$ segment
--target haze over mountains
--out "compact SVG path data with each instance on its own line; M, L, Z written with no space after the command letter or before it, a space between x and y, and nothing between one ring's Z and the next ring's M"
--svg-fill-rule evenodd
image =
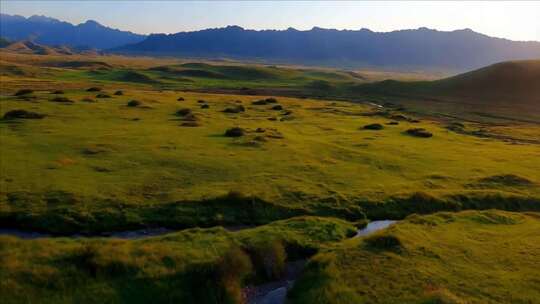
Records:
M94 21L89 20L84 23L77 25L44 16L32 16L28 18L15 15L0 14L0 36L8 39L12 41L17 40L31 40L39 44L52 45L65 45L75 47L86 47L102 49L106 49L116 47L127 44L139 42L143 40L145 36L126 31L122 31L104 26Z
M351 68L358 67L377 67L399 69L419 68L426 69L450 69L458 71L468 70L503 61L540 58L540 42L524 42L490 37L473 31L469 29L446 32L424 28L386 32L374 32L367 29L355 30L340 30L316 28L305 31L301 31L290 28L286 30L247 30L237 26L171 34L154 34L146 36L108 28L94 21L89 21L75 26L69 23L42 16L34 16L27 18L2 14L0 35L13 40L30 39L38 43L49 45L88 46L116 53L159 56L163 55L202 58L224 58L286 63L335 66Z
M161 34L151 35L142 42L118 48L114 51L147 54L158 54L209 57L228 57L244 59L260 59L309 64L322 64L340 66L409 67L436 67L460 69L476 68L501 61L523 59L540 58L540 42L519 42L485 36L468 29L449 32L438 31L425 28L379 33L364 29L356 31L314 28L307 31L301 31L290 29L282 31L270 30L258 31L245 29L235 26L230 26L225 28L204 30L195 32L185 32L169 35Z

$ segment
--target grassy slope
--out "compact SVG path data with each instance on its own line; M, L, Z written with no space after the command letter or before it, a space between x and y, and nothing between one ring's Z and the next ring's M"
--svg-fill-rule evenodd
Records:
M540 121L540 60L527 60L525 61L503 62L470 72L435 81L411 82L388 81L370 84L358 85L353 91L358 93L382 96L386 95L400 97L402 103L424 112L433 111L443 114L459 114L468 118L473 117L477 120L481 117L486 118L506 118L511 119Z
M16 238L0 236L0 291L3 303L95 303L98 299L102 303L228 303L238 295L240 284L252 282L265 279L267 274L260 269L258 257L270 259L281 256L287 260L303 258L332 242L336 242L355 234L356 229L348 223L337 220L307 217L275 222L269 225L237 232L229 232L221 228L203 229L194 229L159 237L131 241L108 239L59 239L21 240ZM227 273L221 273L221 269L227 269ZM246 256L247 251L252 258ZM280 263L273 266L280 267Z
M537 266L540 262L540 217L538 213L522 214L494 211L481 212L441 213L429 216L413 216L381 233L361 239L352 240L316 256L301 280L295 286L291 296L292 303L501 303L538 303L540 296ZM392 247L392 240L400 244ZM386 242L379 242L385 238Z

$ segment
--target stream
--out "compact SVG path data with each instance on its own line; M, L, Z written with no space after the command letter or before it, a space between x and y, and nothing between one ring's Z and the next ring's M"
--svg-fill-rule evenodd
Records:
M161 227L163 228L152 228L113 232L106 232L95 234L81 234L61 235L57 235L39 232L27 231L18 229L0 228L0 236L4 235L15 236L24 239L56 238L113 238L132 240L164 235L181 231ZM232 232L252 228L256 226L250 226L247 225L243 226L228 226L222 227L225 229Z
M282 279L255 286L247 286L243 288L242 292L247 304L282 304L286 302L286 295L302 272L307 260L289 261L286 266L286 274ZM5 235L15 236L24 239L35 239L57 237L84 238L95 237L105 237L131 240L163 235L180 231L164 228L155 228L134 230L118 232L103 233L95 235L73 234L75 235L60 236L44 233L27 231L15 229L6 229L0 228L0 236ZM357 234L353 237L362 237L386 228L397 222L393 220L381 220L379 221L373 221L367 224L364 228L358 229ZM252 228L255 226L229 226L224 228L230 231L237 231Z
M286 266L286 276L280 280L269 282L261 285L253 286L248 286L243 289L243 294L247 304L284 304L286 301L287 292L291 289L295 282L302 272L307 260L296 261L288 262ZM393 220L381 220L379 221L373 221L367 224L365 228L358 229L357 234L353 237L362 237L386 228L397 222Z

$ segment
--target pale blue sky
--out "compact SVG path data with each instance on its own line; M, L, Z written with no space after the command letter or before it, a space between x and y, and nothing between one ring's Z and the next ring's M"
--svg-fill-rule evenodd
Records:
M237 25L251 29L284 29L291 27L303 30L317 26L325 28L348 29L368 28L375 31L388 31L415 28L423 26L441 30L450 30L468 28L492 36L518 40L540 40L540 1L516 2L467 2L463 1L447 2L423 1L419 2L381 1L364 2L288 1L211 1L203 2L153 1L25 1L0 0L0 9L2 13L30 16L36 14L49 16L76 24L92 19L108 26L140 33L171 33L232 25Z

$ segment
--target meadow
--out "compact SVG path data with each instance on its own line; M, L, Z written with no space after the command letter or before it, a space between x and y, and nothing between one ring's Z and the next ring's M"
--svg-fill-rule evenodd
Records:
M457 213L441 213L425 216L413 215L381 232L364 238L348 240L313 257L303 277L295 286L290 295L290 303L490 303L537 303L540 298L537 266L539 262L540 238L540 218L538 213L511 213L491 210L482 212L468 211Z
M533 287L538 283L531 273L538 256L538 212L540 208L540 129L534 112L526 119L515 119L516 112L500 115L501 108L471 118L461 104L425 107L426 100L415 99L403 104L390 93L380 95L381 73L365 73L327 69L218 62L199 62L162 58L80 55L65 56L29 55L0 51L0 132L1 138L0 227L43 232L64 237L27 240L0 235L0 292L8 302L90 303L97 297L108 303L135 302L244 303L242 288L281 277L286 262L309 259L306 270L288 296L291 303L313 303L316 298L332 303L477 303L533 302L540 296ZM104 233L148 228L187 229L168 235L137 240L120 240L113 238L69 238L72 234L97 237ZM378 218L403 220L382 233L364 238L352 238L356 228ZM353 89L365 85L370 90L357 95ZM396 78L410 80L415 75L396 73ZM240 225L249 228L238 231L226 230ZM493 209L512 211L462 211Z

